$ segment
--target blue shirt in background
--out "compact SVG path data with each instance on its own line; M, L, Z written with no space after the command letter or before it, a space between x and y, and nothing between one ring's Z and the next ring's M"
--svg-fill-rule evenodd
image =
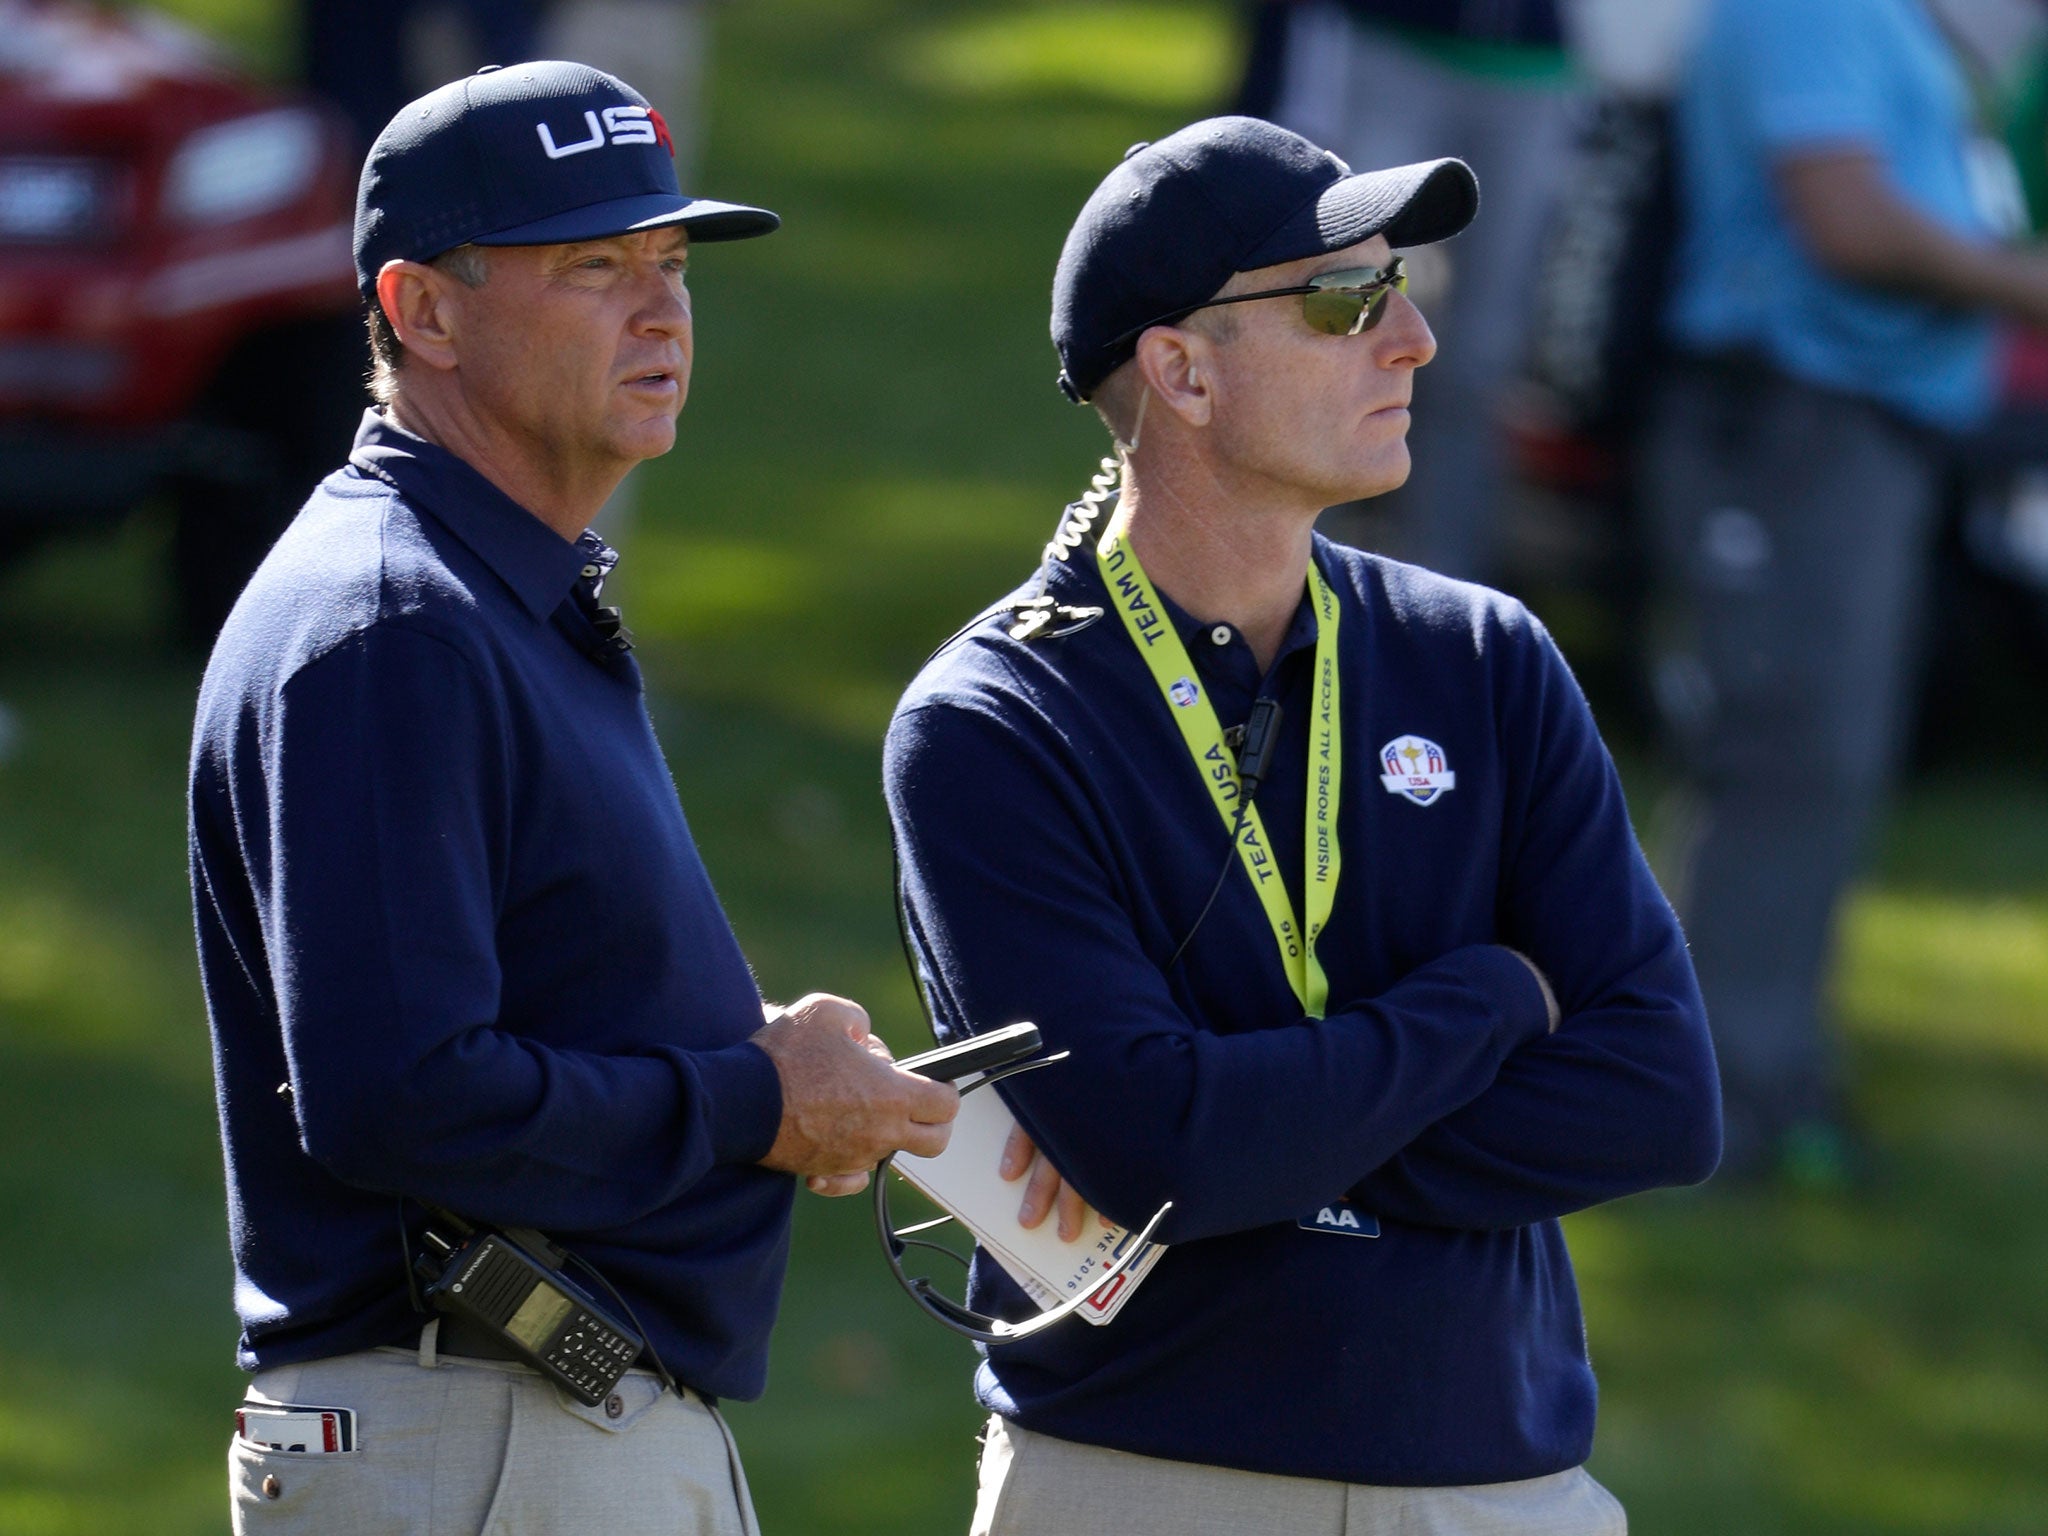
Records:
M213 1034L244 1368L255 1369L416 1339L400 1195L493 1224L539 1227L596 1265L628 1300L670 1370L702 1393L758 1396L785 1264L794 1180L758 1166L780 1127L780 1085L773 1063L748 1037L762 1025L761 999L700 860L647 716L638 666L594 626L571 591L607 555L593 535L568 542L463 461L367 413L348 466L325 479L251 581L220 635L201 690L191 770L191 857L200 957Z
M1992 328L1984 316L1836 279L1819 268L1788 225L1773 175L1776 160L1803 151L1864 148L1883 161L1896 194L1931 219L1967 238L1989 240L1992 233L1973 202L1967 157L1973 126L1968 90L1950 45L1916 0L1715 0L1676 107L1682 231L1668 331L1683 348L1696 352L1754 351L1794 378L1876 400L1919 422L1957 431L1977 425L1992 404Z

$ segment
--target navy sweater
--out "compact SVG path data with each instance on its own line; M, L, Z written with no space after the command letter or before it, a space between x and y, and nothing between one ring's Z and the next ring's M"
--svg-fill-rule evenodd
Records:
M990 1352L976 1383L982 1403L1035 1431L1143 1454L1267 1472L1390 1485L1446 1485L1530 1478L1578 1465L1591 1450L1596 1392L1559 1215L1638 1190L1705 1179L1719 1155L1718 1091L1703 1011L1679 927L1639 853L1616 776L1576 683L1541 626L1511 599L1317 539L1314 556L1342 601L1342 875L1319 954L1331 984L1327 1017L1303 1018L1267 921L1155 684L1115 613L1062 638L1015 641L1003 619L984 619L935 657L905 695L888 737L886 774L913 948L943 1033L1030 1018L1072 1060L998 1090L1090 1203L1133 1226L1171 1198L1170 1252L1108 1327L1074 1323ZM1167 605L1223 724L1242 722L1260 691L1283 703L1282 737L1257 803L1299 915L1314 625L1306 604L1266 678L1241 637ZM1382 748L1412 734L1439 746L1456 785L1423 805L1383 787ZM1051 595L1079 607L1110 602L1087 546L1051 571ZM977 1259L974 1302L1019 1317L1031 1310L1000 1270ZM1566 1016L1554 1034L1530 971L1505 945L1529 953L1552 980ZM1225 889L1181 961L1165 970L1229 857ZM1348 1194L1358 1236L1315 1227L1314 1217Z
M758 1167L780 1124L780 1080L750 1036L762 1023L760 998L699 859L646 714L637 666L600 637L570 594L598 541L567 542L464 463L368 414L349 466L324 481L253 579L220 635L202 687L191 768L191 855L199 949L213 1035L245 1369L416 1338L399 1227L401 1194L491 1223L540 1227L598 1266L628 1300L676 1375L712 1395L758 1396L785 1260L793 1180Z

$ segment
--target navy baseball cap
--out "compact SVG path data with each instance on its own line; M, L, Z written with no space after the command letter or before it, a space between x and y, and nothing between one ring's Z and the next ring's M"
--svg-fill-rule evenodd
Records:
M1260 119L1230 115L1197 122L1156 143L1136 145L1089 197L1067 238L1055 274L1051 331L1062 363L1059 386L1075 402L1084 402L1110 373L1135 354L1139 329L1185 315L1212 297L1232 275L1345 248L1380 233L1396 248L1432 243L1457 234L1478 209L1478 183L1469 166L1453 157L1355 175L1343 161L1297 134Z
M502 246L565 243L681 224L693 242L739 239L771 233L781 221L768 210L685 195L680 189L667 125L643 97L615 77L576 62L539 61L487 69L444 86L402 108L377 138L365 162L358 191L353 250L360 289L370 295L381 267L393 258L425 261L463 244Z

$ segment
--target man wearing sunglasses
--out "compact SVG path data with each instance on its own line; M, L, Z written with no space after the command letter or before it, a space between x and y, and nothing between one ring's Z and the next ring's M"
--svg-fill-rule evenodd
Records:
M1706 1178L1718 1156L1718 1098L1705 1022L1681 935L1637 848L1614 771L1572 677L1540 623L1508 597L1326 542L1312 531L1321 508L1401 484L1411 385L1435 343L1403 287L1398 248L1452 237L1476 212L1476 181L1455 159L1362 174L1270 123L1226 117L1138 148L1095 190L1069 236L1055 277L1053 331L1068 396L1095 404L1118 442L1121 494L1092 493L1068 509L1035 577L945 645L907 692L888 735L886 781L901 851L907 931L942 1033L1030 1018L1069 1061L1001 1088L1020 1124L1003 1158L1029 1222L1077 1233L1092 1207L1133 1228L1170 1200L1165 1253L1106 1326L1074 1322L989 1350L976 1390L990 1412L976 1532L1621 1532L1620 1507L1584 1470L1594 1428L1594 1385L1560 1216L1626 1193ZM1023 1294L984 1260L968 1298L984 1314L1030 1316Z

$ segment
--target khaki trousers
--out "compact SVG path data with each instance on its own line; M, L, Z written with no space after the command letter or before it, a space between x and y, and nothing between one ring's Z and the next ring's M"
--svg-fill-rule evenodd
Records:
M1086 1536L1097 1532L1126 1536L1626 1536L1626 1517L1618 1501L1582 1468L1525 1481L1464 1487L1424 1488L1382 1487L1252 1473L1147 1457L1035 1434L992 1416L984 1439L979 1494L970 1536Z
M627 1373L608 1404L586 1407L522 1364L436 1356L429 1341L421 1350L382 1348L258 1372L245 1401L355 1410L358 1448L352 1455L267 1451L232 1438L228 1457L233 1531L241 1536L539 1536L575 1530L614 1536L759 1536L737 1450L717 1411L692 1393L678 1399L645 1370Z

